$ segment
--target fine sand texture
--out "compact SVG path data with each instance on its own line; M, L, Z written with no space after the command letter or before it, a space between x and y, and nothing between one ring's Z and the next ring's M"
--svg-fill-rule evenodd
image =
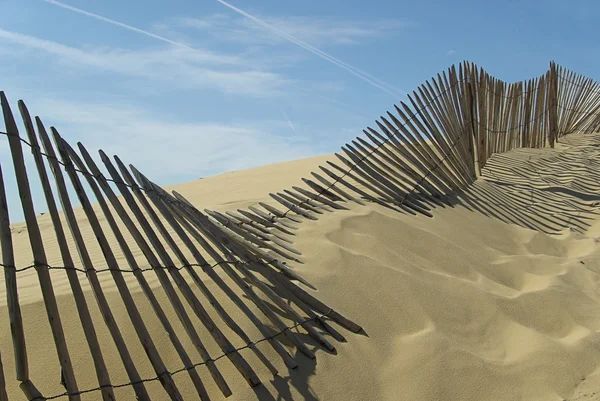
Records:
M433 217L405 214L369 202L366 206L348 203L349 210L337 210L298 224L289 238L294 248L302 252L301 263L290 263L294 270L317 289L308 291L364 327L364 333L354 334L332 323L348 341L336 343L336 353L329 353L305 339L318 358L314 361L295 351L293 344L286 344L300 365L290 371L264 342L258 346L276 365L280 375L274 378L249 350L241 351L251 362L263 384L251 389L226 358L216 362L232 391L231 400L430 400L536 400L545 401L600 399L600 207L600 134L572 134L561 139L554 149L519 149L491 156L481 176L467 191L457 194L448 205L432 209ZM325 156L223 174L167 188L179 192L196 205L223 212L246 207L260 201L272 202L266 194L290 186L330 156ZM62 394L59 370L34 270L19 275L19 291L33 382L47 394ZM51 273L79 386L83 389L97 386L65 272ZM141 292L128 280L145 322L170 371L181 365L173 351L166 351L168 339ZM109 276L101 281L134 361L144 360L144 350L135 340L135 333ZM10 401L26 399L16 383L10 330L0 330L0 348ZM96 326L113 383L129 382L105 327ZM30 253L25 223L11 225L18 266L32 263L17 256ZM185 373L173 377L186 400L198 399ZM43 238L53 244L52 226L47 214L38 218ZM224 399L205 371L200 372L212 400ZM86 242L94 242L93 233L80 209L77 213ZM3 287L0 291L0 327L9 327ZM102 321L83 276L81 280L95 321ZM146 385L153 399L162 400L165 392L157 381ZM253 339L262 335L240 316L233 316ZM61 264L58 247L46 248L49 264ZM130 387L115 390L118 399L134 399ZM98 392L81 395L81 400L100 400ZM142 377L155 376L150 368L139 370ZM156 293L161 304L169 305L161 290ZM102 266L100 249L91 255ZM153 288L159 288L157 281L149 281ZM172 322L174 313L165 307Z

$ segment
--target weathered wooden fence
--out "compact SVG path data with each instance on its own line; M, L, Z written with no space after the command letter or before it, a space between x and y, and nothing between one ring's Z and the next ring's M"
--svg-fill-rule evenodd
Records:
M331 160L299 185L271 195L274 201L234 212L202 211L176 192L169 194L134 168L99 151L108 179L81 143L75 151L53 127L49 136L40 118L32 119L22 100L18 104L27 139L21 137L8 101L2 92L0 98L12 160L32 253L32 265L16 267L4 185L0 169L0 239L17 380L29 401L66 397L77 401L83 393L99 392L104 400L116 400L114 388L130 387L140 401L150 399L145 383L158 380L171 400L183 399L172 377L186 371L201 400L210 398L197 370L204 366L224 396L232 394L227 381L214 362L227 357L251 387L260 384L259 376L240 351L249 349L272 374L277 374L276 362L266 357L256 345L267 341L288 369L298 365L281 341L283 336L310 359L316 355L291 328L302 327L312 339L330 352L336 348L322 332L341 342L345 338L327 322L334 322L353 332L361 332L361 327L318 300L295 282L310 286L283 260L296 261L300 252L292 247L290 237L303 219L316 220L323 212L346 208L348 200L360 204L372 202L400 211L431 216L431 210L474 182L492 154L520 147L551 147L567 133L595 130L600 126L600 89L597 83L554 65L541 78L506 85L470 63L463 63L426 82L377 123L337 153L338 164ZM31 269L36 271L66 392L49 396L37 389L29 375L29 359L18 291L19 273ZM51 270L65 270L98 382L96 388L82 389L77 384L52 281ZM142 379L126 344L98 276L109 273L156 376ZM31 151L48 208L63 265L49 266L34 206L22 146ZM175 371L168 371L125 278L132 273L184 367ZM96 329L101 323L107 326L129 381L115 385L106 365ZM98 262L92 258L70 199L68 182L75 193L102 252L106 269L97 268ZM219 299L224 295L264 336L253 341ZM80 279L86 278L104 322L93 321ZM172 308L194 349L185 348L166 311ZM159 302L146 276L154 273L171 306ZM78 259L69 245L55 196L57 195ZM246 345L236 348L222 328L223 324ZM222 353L213 357L204 344L209 340L217 344ZM0 360L0 401L7 399ZM201 338L195 322L201 323L209 337ZM272 306L284 312L292 324L286 324ZM119 259L110 244L116 242L123 257ZM220 289L218 297L205 283L210 282ZM99 204L101 215L92 204L94 200ZM84 181L92 193L85 192ZM141 252L143 261L134 256ZM53 177L53 187L46 165Z
M204 364L223 395L230 396L231 390L214 362L226 356L251 387L261 383L254 370L239 351L249 348L274 375L278 369L255 345L263 341L269 342L288 368L295 368L298 364L281 343L280 334L288 338L306 357L315 358L315 353L290 329L299 327L331 353L335 346L314 327L331 332L338 341L344 337L329 326L324 317L354 332L361 331L360 327L316 299L291 281L300 279L289 267L275 260L267 262L261 258L262 250L245 248L225 235L222 229L189 204L180 201L153 184L132 166L130 172L117 156L114 163L101 151L101 159L123 200L123 204L84 146L78 144L80 155L52 128L53 144L41 120L35 117L36 130L25 104L20 100L19 108L28 138L21 138L9 104L4 94L0 92L0 98L11 154L34 262L31 266L17 267L15 263L4 184L0 173L0 210L2 249L10 323L14 349L16 375L28 400L56 398L63 395L75 400L82 394L99 390L105 400L115 399L114 387L105 364L93 321L79 280L82 272L87 279L120 357L136 396L140 400L151 399L143 383L158 379L171 400L181 400L181 395L172 378L175 373L187 371L201 399L209 398L196 369ZM61 376L66 392L56 396L44 397L29 378L29 361L18 295L18 273L30 269L36 270L61 369ZM50 273L54 269L61 269L66 272L89 349L93 359L99 386L94 389L80 390L72 365ZM110 273L138 337L156 374L154 379L140 377L98 277L101 273ZM22 143L31 150L46 200L63 262L62 266L49 266L31 196L30 177L26 172ZM178 354L184 367L176 372L168 372L123 275L133 274ZM144 275L148 271L153 271L201 360L194 360L182 343ZM104 256L107 269L97 270L81 232L81 221L76 218L67 188L67 180L71 183ZM252 341L204 283L211 280L250 320L265 337ZM217 357L210 355L192 320L180 298L180 294L223 353ZM224 324L247 345L236 349L206 309L207 305L211 306ZM81 268L74 262L56 202L55 190L81 262ZM87 181L109 227L107 233L81 181ZM130 269L122 268L108 238L116 240ZM286 325L265 298L292 318L293 326ZM244 301L244 297L249 299L275 329L269 328ZM142 268L134 256L135 247L144 254L146 268ZM181 270L186 272L205 299L200 300ZM133 239L133 244L125 240L121 227L125 227ZM54 177L55 189L51 188L45 161ZM191 263L179 246L187 247L194 259ZM231 279L229 285L215 270L216 266ZM170 255L177 255L179 267ZM304 317L292 304L309 316ZM170 225L176 237L165 226Z
M538 78L509 84L493 77L473 64L465 62L432 78L408 96L408 100L395 107L396 114L389 112L376 121L377 129L369 127L358 137L341 148L343 152L334 154L339 162L329 161L311 173L313 177L301 179L305 185L269 195L284 207L283 211L266 204L261 204L271 217L252 207L253 212L266 218L300 222L302 218L315 220L322 212L343 207L341 203L351 201L361 204L366 200L412 214L418 213L431 216L431 209L445 201L453 194L466 188L481 175L481 170L492 155L523 147L553 147L561 137L570 133L595 131L600 128L600 86L596 82L551 63L549 71Z

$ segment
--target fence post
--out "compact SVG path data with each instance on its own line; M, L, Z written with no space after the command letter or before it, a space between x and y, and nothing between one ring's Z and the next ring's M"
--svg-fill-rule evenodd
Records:
M16 273L12 237L10 226L10 220L4 182L1 165L0 168L0 248L2 255L1 261L4 266L4 271L10 330L11 331L17 381L29 380L28 358L27 354L24 330L18 294L17 278Z
M477 131L478 133L478 127L476 124L476 117L475 100L476 96L475 83L476 75L474 68L470 68L469 63L465 62L464 74L464 78L466 82L467 112L467 116L470 120L471 128L471 136L469 142L469 150L473 159L472 161L475 167L475 179L481 175L481 154L478 153L479 148L477 140L478 138Z
M555 141L557 140L558 115L557 92L558 87L557 84L557 68L555 62L551 61L548 80L548 92L546 98L548 110L549 130L548 140L551 148L554 148Z

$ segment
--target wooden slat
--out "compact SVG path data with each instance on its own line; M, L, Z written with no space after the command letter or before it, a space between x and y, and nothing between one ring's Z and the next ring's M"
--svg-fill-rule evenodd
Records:
M364 206L365 205L363 201L354 197L342 190L336 185L337 181L330 182L326 179L317 173L312 171L311 175L323 184L327 186L328 190L333 191L343 197L354 202Z
M400 152L402 156L420 170L422 176L428 175L428 180L438 187L443 188L447 185L449 175L441 164L440 156L436 155L432 152L425 151L428 146L421 137L415 124L418 120L416 119L414 114L406 115L400 108L396 107L396 111L400 117L404 121L403 125L393 114L387 113L394 125L384 117L379 117L384 124L377 122L378 127L384 132ZM408 106L403 103L401 103L405 110L409 110ZM401 145L396 139L400 139ZM373 133L374 130L368 129ZM439 170L436 166L440 166Z
M79 317L93 361L102 396L105 401L114 400L115 396L111 386L110 377L102 353L88 305L76 271L68 268L66 274L70 285ZM46 169L30 115L24 103L19 100L19 107L26 130L40 180L43 190L59 248L63 265L67 267L75 267L68 244ZM36 117L36 124L39 130L45 130L41 120Z
M378 167L369 160L363 159L360 163L361 168L364 172L364 177L374 184L379 186L382 190L399 201L399 204L403 206L424 214L428 214L429 207L422 203L415 189L407 187L405 183L399 181L382 168ZM346 149L342 148L355 165L361 160L358 152L351 145L346 145Z
M316 202L319 202L334 209L339 210L349 210L349 209L331 200L326 197L319 194L315 194L303 188L296 186L292 186L293 189L302 195Z
M6 391L6 382L4 374L4 370L1 355L0 356L0 401L9 401L7 392ZM1 180L1 169L0 171L0 182Z
M294 261L298 261L296 257L288 253L274 245L269 243L262 238L255 234L245 230L239 226L239 222L230 216L223 215L223 214L205 209L205 212L220 223L243 238L259 247L269 249L289 260Z
M257 216L244 210L238 210L237 212L231 211L226 211L225 213L228 217L233 217L235 224L252 234L257 236L266 241L270 241L275 244L284 248L291 246L292 241L285 235L279 231L263 226L263 224L258 222L253 218L245 217L248 216ZM292 253L296 253L298 255L302 255L302 252L294 250Z
M333 183L325 179L315 172L311 172L311 175L323 185L321 185L309 179L303 178L301 179L314 189L318 189L320 192L322 187L323 189L321 193L326 194L333 200L336 200L336 197L340 197L340 199L344 199L349 200L364 206L364 203L339 188Z
M434 146L430 155L435 162L430 168L442 162L441 158L445 158L448 165L442 163L439 171L434 171L434 175L430 179L422 181L417 181L419 186L426 188L430 187L434 187L446 193L461 185L454 177L452 171L459 170L464 165L464 161L457 159L453 151L444 138L439 128L445 129L445 122L440 117L439 108L438 110L439 99L434 100L429 97L427 88L423 85L420 89L420 95L414 92L412 98L409 94L409 100L415 109L422 122L419 126L428 139L430 144L426 143L421 146ZM396 110L400 117L405 121L415 115L407 105L403 104L403 108L409 114L407 115L396 106ZM391 117L396 126L400 126L399 122L390 114ZM429 99L426 107L423 101Z
M299 215L308 219L313 220L318 220L318 218L303 209L295 204L287 200L279 194L280 193L276 194L270 193L269 196L290 210Z
M549 74L549 85L547 99L547 105L549 113L549 144L553 149L555 140L558 135L557 109L558 105L557 100L557 76L556 65L553 63L551 63Z
M271 289L249 271L248 269L240 268L240 264L234 265L243 272L245 276L279 307L292 315L295 321L301 324L307 331L309 335L330 351L335 351L335 347L319 333L308 322L302 323L304 319ZM211 225L207 217L203 215L199 210L195 209L193 214L185 210L189 204L180 194L173 192L176 198L183 201L183 209L185 214L190 217L193 224L197 224L198 228L210 231L212 235L217 235L217 242L228 243L229 241L223 242L224 236L237 242L241 241L225 227L221 226ZM218 230L210 230L211 228Z
M54 176L60 202L70 230L71 235L74 239L78 254L95 297L101 314L112 337L129 378L133 385L136 396L141 400L150 400L149 395L134 364L120 330L117 325L97 275L95 268L88 251L69 197L66 185L56 153L45 130L42 125L38 132L44 151L47 155L51 170ZM80 182L74 169L71 164L67 171L67 175L76 177L72 180L73 184ZM58 142L62 139L56 130L50 127L54 137ZM83 188L79 185L75 190L83 193Z
M272 222L261 217L255 214L242 209L238 209L237 213L231 212L225 212L228 214L234 215L237 219L241 221L251 225L253 227L260 227L261 231L273 235L271 236L280 239L278 240L284 241L289 243L293 243L292 239L289 238L295 234L277 225Z
M29 376L28 365L28 361L22 317L18 294L17 276L15 269L15 263L9 215L5 189L1 165L0 167L0 241L6 289L8 311L15 363L16 375L17 380L22 381L28 380Z
M268 330L254 314L220 277L219 277L193 244L168 209L156 195L153 191L149 191L148 196L153 202L156 207L190 251L203 270L228 296L249 318L261 332L273 347L280 355L288 367L292 369L298 366L297 364L283 348L276 339L270 337ZM132 190L163 236L178 256L183 264L187 264L187 259L183 255L164 226L162 222L148 203L125 167L116 156L115 159L126 182L134 188ZM261 303L260 299L252 297L251 293L247 292L247 286L242 282L233 280L255 303ZM224 271L230 272L230 268L224 264L222 267Z
M172 401L182 401L182 397L164 363L154 343L137 307L121 271L119 265L85 191L79 190L82 186L78 179L77 174L70 174L72 181L89 223L100 246L114 282L121 297L139 340L161 384ZM73 169L73 162L81 172L82 172L99 204L104 215L128 263L132 269L139 269L135 259L95 181L75 151L62 139L56 136L59 151L68 171Z
M337 153L334 154L340 161L346 165L346 170L332 162L326 162L332 167L380 197L383 201L394 205L411 214L416 214L415 212L402 204L403 197L396 194L391 190L380 183L374 178L370 176L365 172L358 168L351 171L353 164ZM373 196L371 200L375 199Z
M464 179L468 171L468 167L457 146L458 139L455 133L458 128L455 121L449 117L451 114L447 100L450 96L449 92L450 88L444 89L443 83L441 78L438 73L438 79L427 82L418 89L423 101L427 101L427 106L421 106L422 114L427 117L432 123L432 127L439 127L432 132L438 131L438 135L435 136L436 141L443 150L437 149L449 162L447 178L451 181L446 185L452 185L453 181L456 188L460 188L468 183ZM414 100L419 100L416 96Z
M289 245L293 242L282 234L275 230L271 231L267 228L264 228L253 220L246 217L246 214L239 214L234 212L228 211L226 215L233 218L237 225L255 235L260 237L260 238L270 242L275 245L284 249L284 250L297 255L301 255L303 253ZM241 212L248 213L243 211Z
M226 269L225 259L208 246L208 244L192 226L192 224L197 224L197 222L191 214L178 203L168 202L168 206L175 217L187 230L203 247L218 263L223 263L222 268ZM314 353L298 338L293 333L286 329L285 324L279 320L269 307L261 302L255 303L269 318L276 326L280 330L291 339L301 352L311 359L315 358ZM235 281L239 282L237 275L233 274L231 276ZM258 300L258 296L253 296L253 300ZM144 185L148 185L149 181L145 181ZM234 259L226 259L228 260L237 261ZM246 290L250 291L251 287Z
M465 108L465 123L470 125L470 133L468 143L469 152L472 157L472 162L474 166L474 170L476 174L473 178L475 179L481 175L481 164L479 161L476 150L476 145L478 125L476 123L476 90L475 77L470 70L470 66L465 63L464 74L464 80L465 80L463 88L466 97L464 106Z
M161 268L154 270L174 307L175 311L182 321L182 323L188 332L192 333L190 336L194 344L199 351L204 360L212 359L202 344L198 335L195 330L191 321L188 317L183 306L176 295L175 291ZM66 150L62 152L64 155L63 160L67 165L67 172L69 172L76 188L81 186L70 161L69 155L65 153ZM91 219L90 223L94 221L93 225L101 236L99 240L106 248L105 240L100 228L96 217L92 209L88 206L83 208L89 212L88 219ZM218 372L213 376L219 378L215 380L225 395L230 395L231 393L221 376ZM118 272L114 272L114 269L118 268L114 260L114 256L110 250L106 250L109 254L107 262L109 263L114 275L117 276ZM84 204L90 203L83 189L77 193L81 194L80 201Z
M433 184L427 180L421 174L399 157L393 150L393 144L385 144L381 142L370 132L364 130L363 132L375 146L359 137L355 143L357 147L365 146L365 150L372 151L376 149L382 160L381 164L382 168L384 163L388 166L389 171L397 177L403 177L407 185L411 188L418 187L425 194L429 194L429 198L442 198L444 189L451 191L440 181ZM442 186L441 190L435 184ZM376 135L376 131L372 130Z
M422 156L421 161L426 168L427 172L431 172L431 180L443 180L448 181L451 173L447 167L444 159L447 159L448 152L444 152L439 147L435 149L439 139L435 137L435 130L430 131L427 127L427 108L415 115L408 105L403 102L400 102L402 109L396 106L396 111L405 124L400 123L392 113L387 113L398 128L411 137L411 143L416 140L410 134L411 131L417 141L415 146L419 151ZM384 117L380 118L385 122L388 127L392 126ZM417 117L417 115L423 119L423 124ZM438 151L439 155L435 153L434 149ZM407 127L408 129L402 127Z
M280 226L284 226L283 232L289 233L291 235L295 235L290 230L296 230L299 228L294 224L289 222L285 222L286 218L280 218L273 214L269 214L264 212L257 207L251 205L251 206L247 207L254 213L258 216L269 221L273 223L275 228L281 230Z
M62 382L69 393L75 394L78 390L77 384L66 342L52 282L49 272L41 233L37 221L30 190L18 129L9 105L4 93L0 91L0 100L6 128L8 135L8 140L18 187L20 200L28 230L28 236L38 277L48 319L52 332L61 370L60 374ZM69 400L80 400L80 395L70 395Z
M291 279L297 280L310 287L313 288L311 284L296 273L283 263L282 263L277 259L272 257L260 248L256 247L249 243L240 236L232 233L231 235L236 238L236 241L243 245L243 247L247 249L252 253L258 255L258 257L262 258L275 267L282 273ZM163 192L163 195L167 195L171 199L170 203L174 203L176 205L181 203L171 196ZM189 211L182 207L182 212L193 219L195 217ZM175 197L180 200L183 199L180 194L174 192ZM163 191L154 186L152 187L158 190ZM201 212L194 210L202 216Z
M193 363L177 335L155 295L153 290L146 280L141 270L133 268L133 272L151 306L169 337L180 358L187 370L201 400L209 400L206 390L197 372L193 367ZM109 187L106 193L114 208L114 203L116 198ZM124 187L120 178L112 176L119 188ZM97 181L107 183L103 177L99 177ZM104 157L106 156L101 152Z
M278 192L278 195L283 197L290 202L302 208L314 213L319 214L324 214L324 212L332 212L332 209L323 205L319 205L309 198L300 195L288 189L284 189L282 192Z
M409 98L414 105L415 100L420 107L419 114L432 134L432 142L438 153L438 164L443 157L446 160L439 174L439 178L431 179L432 183L445 192L460 188L467 183L463 181L463 176L467 175L468 168L465 160L461 157L460 153L455 145L456 140L451 134L455 129L449 119L445 109L444 99L447 95L434 97L435 92L431 84L427 83L419 89L420 96L414 93L414 100ZM424 101L427 101L427 106L424 105ZM452 189L445 189L446 186Z
M544 120L543 116L549 112L545 106L546 104L546 91L549 84L546 77L542 77L540 80L538 89L537 93L536 108L535 114L531 117L534 122L534 132L538 133L539 131L539 136L537 142L537 146L541 147L545 146L549 133L548 127L544 124Z
M252 387L259 384L260 381L248 363L240 355L208 314L178 269L175 268L172 260L139 209L135 207L137 219L161 261L187 301L194 312L224 352ZM131 219L115 197L114 204L119 215L131 233L154 269L156 271L162 271L160 263L148 245L142 238L140 233ZM96 167L89 155L85 152L91 165ZM83 152L85 148L80 144L79 149Z
M347 188L358 194L366 199L370 200L383 206L389 207L387 203L378 199L372 195L360 189L354 185L350 183L343 177L339 176L332 172L324 166L319 166L320 169L327 175L334 180L335 183L339 183L343 185ZM332 162L329 166L335 166ZM343 169L342 172L343 175Z
M468 162L470 159L465 143L465 138L467 134L467 129L462 118L463 117L460 108L460 87L454 65L448 70L447 74L445 70L441 75L441 87L446 89L449 95L441 98L444 102L448 111L449 109L448 120L453 128L451 132L453 136L452 145L459 153L464 161L466 168L465 172L461 175L466 186L471 183L471 171L472 166Z
M344 198L337 195L329 189L317 183L312 180L306 178L302 178L302 181L314 191L320 195L324 196L328 198L333 201L342 202L346 202Z
M262 202L259 202L259 205L274 215L281 219L288 219L296 223L300 223L303 221L302 220L298 218L280 211L276 208L272 206Z
M452 87L447 87L438 73L438 79L431 82L426 82L426 89L424 85L422 94L431 106L429 110L424 110L422 114L427 115L426 111L428 111L438 124L443 130L443 134L438 135L438 143L443 147L442 156L446 159L454 162L449 164L448 172L441 179L445 180L445 184L453 188L462 188L468 185L469 166L460 146L460 135L462 127L453 115L454 112L450 101Z

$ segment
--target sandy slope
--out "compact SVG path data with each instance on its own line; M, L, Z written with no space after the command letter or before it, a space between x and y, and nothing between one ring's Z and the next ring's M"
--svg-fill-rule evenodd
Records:
M265 385L251 390L226 360L218 361L236 400L271 400L305 399L316 400L560 400L572 397L581 401L600 388L600 375L593 376L574 394L578 385L600 365L600 220L588 220L583 234L564 228L555 236L504 222L483 210L492 210L495 199L477 199L481 208L460 204L435 210L433 218L406 216L378 206L351 206L351 210L325 214L319 221L302 223L294 240L294 246L303 252L304 264L293 267L317 288L317 296L362 325L368 335L344 334L349 342L337 345L337 356L318 350L316 363L298 355L301 366L290 374L278 360L281 376L273 380L266 369L257 370ZM267 192L291 186L325 158L315 158L229 173L174 187L198 205L219 210L236 209L266 198ZM51 339L33 273L22 279L25 322L33 380L50 395L62 392L56 372L53 347L41 339ZM55 275L70 348L85 348L64 276ZM15 385L10 335L7 329L0 331L0 347L12 400L24 399ZM127 381L106 331L99 328L114 382ZM124 311L117 317L136 359L143 360L143 351L137 343ZM95 387L93 374L84 372L90 362L85 353L75 354L74 365L83 376L79 387ZM136 294L159 346L168 342L140 293ZM584 156L561 149L576 165L592 160L599 154L593 149ZM525 221L532 211L509 210L516 222ZM562 192L545 201L560 219L560 206L552 207L552 201L562 202ZM192 388L183 374L176 380L193 400ZM172 352L164 351L168 367L180 367ZM26 235L15 234L16 248L26 250ZM216 401L222 397L207 378L208 391ZM575 174L560 185L568 187L570 181L585 180L585 174ZM1 326L6 328L6 307L0 309ZM161 386L155 383L148 386L161 399ZM121 302L114 291L109 301L116 306ZM126 399L131 394L127 389L116 391ZM149 369L141 371L143 377L154 375ZM43 235L49 236L50 225L44 225ZM253 339L261 336L247 327ZM109 290L111 285L109 278L102 283ZM82 399L97 399L95 394ZM586 201L592 212L592 201ZM50 246L49 253L58 251ZM91 230L86 231L91 242Z

